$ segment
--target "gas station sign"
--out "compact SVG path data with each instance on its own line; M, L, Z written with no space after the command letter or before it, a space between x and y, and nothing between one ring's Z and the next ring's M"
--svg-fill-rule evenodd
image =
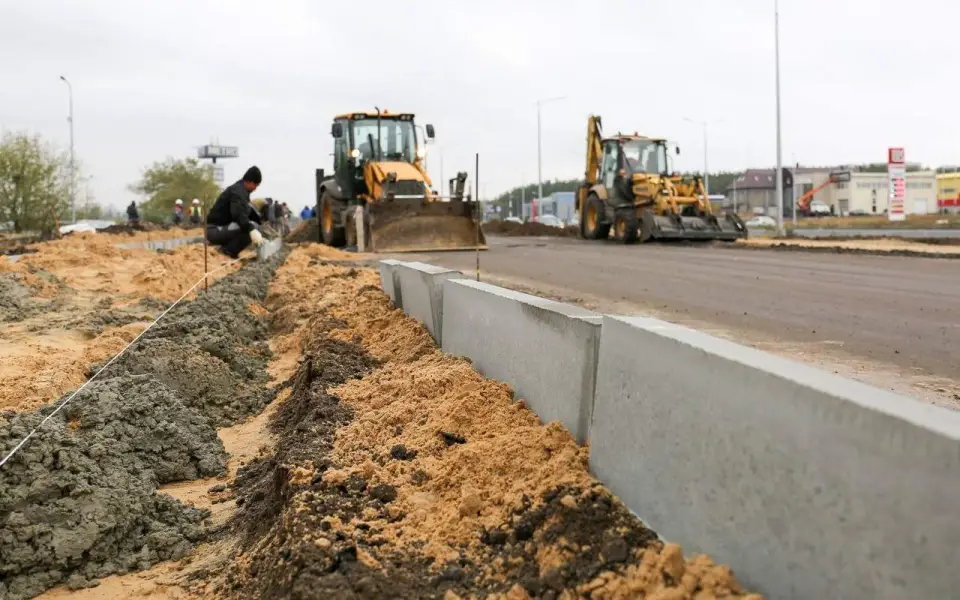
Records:
M889 182L888 197L888 221L901 221L905 219L906 172L905 157L905 152L903 148L890 148L888 152L888 178Z

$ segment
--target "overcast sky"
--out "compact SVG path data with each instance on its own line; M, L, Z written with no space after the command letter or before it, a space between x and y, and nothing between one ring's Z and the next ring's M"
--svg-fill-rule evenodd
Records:
M445 178L473 166L473 153L480 152L480 182L488 197L537 176L536 99L567 96L543 107L543 179L582 177L586 118L592 112L603 115L606 131L621 129L670 138L682 146L679 169L700 169L703 161L703 129L683 119L709 120L710 171L772 165L775 161L773 0L475 1L368 0L360 3L296 0L252 1L0 0L0 129L36 132L64 149L68 148L67 90L59 75L68 76L74 88L76 150L97 200L120 206L132 199L127 187L147 164L168 156L195 156L197 147L214 139L240 148L240 158L226 161L226 178L232 182L252 163L264 172L263 193L301 205L313 201L313 169L332 166L329 126L335 113L378 107L416 113L421 124L434 123L438 142L428 150L428 170L438 180L442 154ZM957 117L960 3L953 0L780 0L784 163L822 164L885 161L887 146L905 145L908 159L932 165L960 163L960 121Z

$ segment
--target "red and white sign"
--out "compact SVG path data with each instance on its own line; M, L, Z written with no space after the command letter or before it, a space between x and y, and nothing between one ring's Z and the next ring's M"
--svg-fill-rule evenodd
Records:
M888 206L888 217L890 221L900 221L905 219L906 172L905 159L905 153L903 148L890 148L888 152L888 171L889 183Z

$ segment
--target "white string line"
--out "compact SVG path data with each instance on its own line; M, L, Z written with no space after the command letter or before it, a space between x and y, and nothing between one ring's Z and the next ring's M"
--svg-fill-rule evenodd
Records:
M178 299L165 310L124 348L112 358L91 377L85 382L54 410L47 416L0 461L0 468L15 455L26 443L32 437L41 429L46 422L54 416L90 383L94 380L106 369L132 346L151 328L155 325L169 312L210 276L242 260L238 258L224 264L216 270L206 273Z

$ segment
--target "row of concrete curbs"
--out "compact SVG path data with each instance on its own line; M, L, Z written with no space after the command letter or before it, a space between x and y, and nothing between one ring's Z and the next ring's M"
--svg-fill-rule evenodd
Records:
M744 585L777 599L838 598L950 598L960 589L960 517L960 414L660 320L645 317L603 315L573 306L466 279L461 273L422 263L387 260L380 262L381 284L396 306L425 325L446 353L469 357L480 373L508 384L544 422L559 420L582 443L590 443L590 469L634 512L665 539L681 543L688 553L706 553L731 566Z
M155 251L160 250L171 250L182 245L203 243L204 239L202 235L175 239L139 242L135 242L117 245L121 249L144 248ZM282 249L284 242L280 239L274 239L272 240L266 240L261 246L256 249L258 260L265 260Z
M143 248L154 251L161 250L172 250L180 246L191 244L202 243L204 238L201 236L193 236L189 237L161 240L154 240L124 243L116 246L121 249L130 249Z

